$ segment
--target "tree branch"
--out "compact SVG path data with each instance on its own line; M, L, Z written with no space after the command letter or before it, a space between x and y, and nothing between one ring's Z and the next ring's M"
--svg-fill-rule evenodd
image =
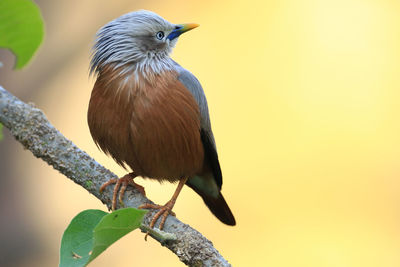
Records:
M12 135L27 149L31 151L35 156L42 159L54 168L76 183L80 185L100 200L110 208L112 196L112 188L108 187L102 194L99 191L100 186L105 182L117 176L99 164L87 154L62 135L55 127L51 125L41 110L37 109L33 105L24 103L0 86L0 122L11 131ZM183 223L173 216L169 216L164 227L165 232L175 235L176 239L172 241L166 240L157 231L149 233L150 235L177 255L180 260L189 266L231 266L219 253L213 246L211 241L207 239L197 231L189 226ZM125 206L138 208L141 204L151 202L137 191L130 187L125 194ZM151 211L147 213L143 223L142 231L147 231L150 220L155 211Z

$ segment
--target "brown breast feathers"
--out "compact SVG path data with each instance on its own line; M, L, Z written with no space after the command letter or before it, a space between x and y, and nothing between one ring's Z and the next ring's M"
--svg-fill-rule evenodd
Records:
M130 72L120 75L121 69L116 69L109 67L101 70L93 89L89 105L88 116L88 123L93 139L103 151L110 155L121 165L127 164L137 175L150 178L173 181L192 176L200 171L203 165L204 153L200 135L200 120L199 107L191 94L177 78L177 73L171 71L145 78Z

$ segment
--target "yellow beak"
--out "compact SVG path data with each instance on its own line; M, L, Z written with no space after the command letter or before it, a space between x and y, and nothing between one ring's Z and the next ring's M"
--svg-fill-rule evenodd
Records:
M176 27L167 37L167 39L172 40L176 38L182 34L183 33L193 29L199 26L199 24L193 23L190 23L186 24L182 24L176 25Z

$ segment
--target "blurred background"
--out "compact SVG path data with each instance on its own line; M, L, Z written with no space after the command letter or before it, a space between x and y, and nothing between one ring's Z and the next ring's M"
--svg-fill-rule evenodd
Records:
M88 103L94 79L87 77L90 51L96 30L109 21L132 10L149 9L174 23L196 22L200 27L181 37L172 56L175 60L195 74L201 82L207 95L224 178L223 193L237 219L237 226L229 227L222 224L211 214L198 196L188 188L184 189L174 209L180 219L202 232L233 266L303 266L396 267L400 266L400 41L400 3L396 0L310 0L188 1L172 0L164 1L38 0L46 25L45 41L31 64L22 71L13 71L14 56L6 51L0 51L0 59L5 65L0 70L0 84L24 101L34 102L63 134L105 166L122 177L124 171L96 148L90 136L86 121ZM57 266L60 241L64 230L75 215L85 209L106 209L97 199L22 148L5 129L5 137L0 144L0 266ZM151 239L146 243L141 232L135 231L119 241L93 262L90 266L183 266L174 255ZM176 186L138 179L151 199L160 204L166 203Z

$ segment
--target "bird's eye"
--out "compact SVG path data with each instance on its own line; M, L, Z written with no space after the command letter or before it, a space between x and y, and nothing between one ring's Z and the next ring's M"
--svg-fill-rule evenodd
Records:
M164 32L162 31L160 31L156 33L156 38L160 40L162 40L164 37Z

